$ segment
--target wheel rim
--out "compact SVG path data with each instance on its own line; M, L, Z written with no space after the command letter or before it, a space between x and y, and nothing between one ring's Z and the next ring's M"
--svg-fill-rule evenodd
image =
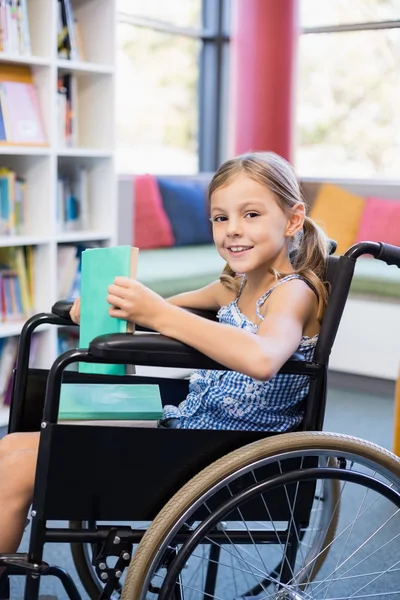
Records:
M367 491L362 498L359 506L355 513L356 517L353 526L351 523L344 526L332 543L328 542L321 552L321 547L317 545L316 537L313 538L313 542L303 556L303 577L301 567L292 578L295 582L290 583L290 588L279 590L272 590L272 584L277 587L278 583L271 578L270 585L261 589L261 598L316 598L326 600L333 598L341 598L341 596L335 596L335 588L338 588L337 582L333 576L334 572L338 573L337 577L348 578L348 584L350 588L355 588L357 584L355 575L346 575L346 565L351 566L353 559L353 554L348 555L346 548L334 553L333 560L335 564L330 562L327 568L333 569L333 574L326 572L316 579L316 571L313 567L322 554L327 554L331 547L335 545L338 540L343 539L350 543L351 534L360 527L358 522L362 516L368 519L368 511L373 509L376 505L376 501L369 504L370 508L366 508L367 504L368 495L374 494L378 496L378 499L385 500L385 496L382 492L384 485L389 486L392 496L390 502L396 509L391 517L387 519L387 522L383 521L381 525L382 530L387 526L391 527L397 515L396 524L399 520L397 510L400 505L399 494L398 478L391 474L389 470L381 469L379 474L377 474L375 465L361 457L352 455L345 451L342 455L347 461L351 473L355 473L357 468L364 486ZM180 572L180 578L179 587L184 590L183 598L193 599L212 597L219 599L242 597L245 592L254 588L250 584L248 588L238 590L232 588L229 592L226 585L222 593L213 595L205 593L203 588L196 588L196 584L188 583L190 577L193 583L194 571L190 572L191 565L184 573ZM396 574L396 560L391 564L375 572L371 571L358 574L359 590L355 589L350 593L356 595L342 596L344 598L350 597L359 598L367 597L363 595L364 589L360 582L362 577L373 591L368 597L378 597L382 599L382 593L373 590L375 580L377 585L382 585L383 579L386 571L389 575ZM334 469L337 480L341 482L341 492L340 499L342 499L343 491L343 486L348 488L350 484L360 486L360 483L346 481L346 471L337 468ZM314 455L318 455L320 461L326 463L328 459L332 457L332 451L314 450L308 452L302 453L302 457ZM150 580L157 572L153 565L149 572L145 589L148 590ZM265 568L258 565L258 578L261 579L268 575ZM270 463L278 457L264 461L259 461L255 464L251 465L251 468L260 468L266 462ZM248 560L242 558L242 567L238 567L237 570L242 572L249 568ZM396 534L390 541L386 541L382 547L384 548L394 544L398 538ZM200 564L203 560L207 560L207 556L203 552L203 558L200 554L192 555ZM150 595L146 591L142 598L162 598L165 596L156 594ZM217 487L225 486L229 486L235 477L230 477L228 481L221 482ZM377 478L379 483L378 490L374 488L374 484L367 477ZM185 514L177 525L178 530L186 519L187 520L189 515ZM157 554L157 559L160 564L160 559L165 549L160 548ZM325 517L324 524L325 529L329 525L329 521ZM173 535L169 537L168 544L173 545ZM177 544L176 547L179 553L182 549L182 545ZM375 534L370 533L371 538L365 541L369 541L375 538ZM282 455L278 458L278 462L286 459ZM157 586L162 588L163 582L161 574L161 583ZM198 503L208 502L201 498ZM298 540L300 546L304 539ZM289 453L292 459L295 453ZM366 543L362 543L361 549L363 549ZM391 592L388 598L394 597ZM178 558L175 558L175 566L176 566ZM256 553L261 554L257 548ZM235 562L239 560L236 555ZM320 468L319 472L320 476L322 472ZM325 584L324 581L321 577L325 577ZM357 552L353 551L355 557ZM263 562L258 558L260 564ZM311 530L314 525L311 523ZM321 533L318 539L321 540ZM373 555L376 557L376 550ZM349 574L352 568L354 572L354 565L349 572ZM208 498L212 495L208 493ZM262 544L265 549L266 544ZM328 481L325 477L324 482ZM227 567L226 562L223 566ZM311 581L314 576L314 582ZM400 589L400 583L397 588ZM391 585L390 581L387 585ZM236 593L239 592L240 596Z

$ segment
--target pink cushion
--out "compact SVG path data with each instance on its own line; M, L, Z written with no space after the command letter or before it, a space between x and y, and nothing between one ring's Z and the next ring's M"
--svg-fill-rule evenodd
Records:
M368 241L384 242L395 245L400 245L400 201L371 197L366 199L365 209L362 215L358 232L355 242Z
M170 223L163 207L161 195L155 178L151 175L139 175L134 177L134 209L133 242L135 246L142 249L146 249L172 246L175 241Z

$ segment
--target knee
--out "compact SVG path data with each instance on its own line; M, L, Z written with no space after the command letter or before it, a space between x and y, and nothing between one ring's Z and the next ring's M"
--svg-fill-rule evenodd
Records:
M9 434L0 440L0 460L11 452L16 443L15 436L19 434Z
M0 467L1 478L4 483L3 494L10 503L24 505L31 500L33 492L35 478L37 457L37 451L29 449L16 450L8 454L0 461Z
M39 441L39 433L22 433L18 432L9 434L0 440L0 460L6 456L18 450L27 449L37 449Z

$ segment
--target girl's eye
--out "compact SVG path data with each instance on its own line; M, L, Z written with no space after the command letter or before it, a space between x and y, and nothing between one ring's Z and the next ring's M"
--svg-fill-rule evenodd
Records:
M222 222L228 219L226 218L228 217L223 216L219 215L221 216L216 216L212 218L211 219L212 222Z
M250 212L245 215L247 219L248 218L253 218L259 216L259 214L255 212Z

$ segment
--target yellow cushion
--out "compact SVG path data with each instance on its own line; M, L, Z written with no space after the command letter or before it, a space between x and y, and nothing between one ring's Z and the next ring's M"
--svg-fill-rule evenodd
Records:
M365 201L363 197L353 194L333 184L323 184L320 188L309 215L314 220L323 228L329 237L338 243L337 254L343 254L349 247L355 243L361 217L364 209Z

